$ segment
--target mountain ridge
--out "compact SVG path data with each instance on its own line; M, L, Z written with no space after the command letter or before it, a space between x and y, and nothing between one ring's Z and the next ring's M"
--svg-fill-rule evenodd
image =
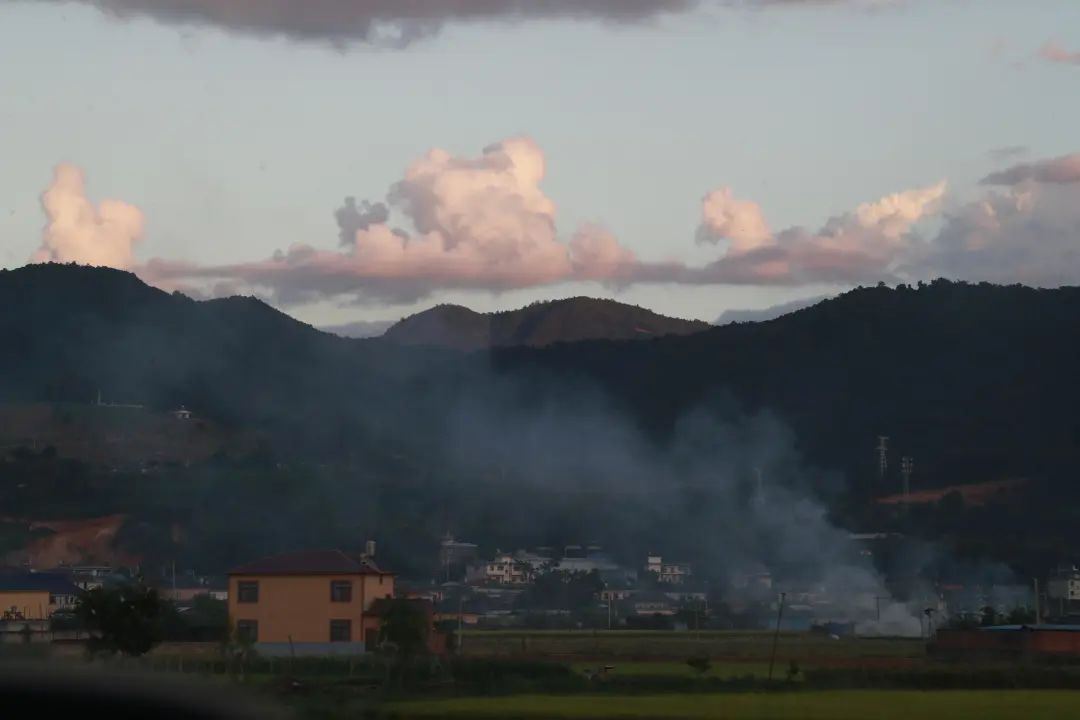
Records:
M469 351L501 346L526 346L541 347L557 343L604 339L623 340L690 334L708 329L710 325L705 322L668 317L647 309L610 300L578 296L566 299L537 302L518 309L481 313L460 305L442 304L408 317L391 326L381 337L386 341L404 345L442 346Z
M684 448L689 427L693 458L705 451L720 472L743 476L759 463L770 478L776 462L804 469L833 511L850 515L852 524L877 530L885 517L871 512L866 498L897 493L899 457L915 457L914 490L1024 477L1040 499L1017 510L986 510L979 540L1001 553L1000 532L1028 535L1013 554L1035 567L1045 546L1080 552L1080 525L1071 514L1080 496L1072 475L1080 459L1080 385L1072 380L1080 360L1080 287L1045 289L936 281L927 285L859 288L769 322L735 324L641 341L609 339L497 347L475 352L335 337L303 324L252 298L201 302L148 287L129 273L71 266L35 266L0 274L0 402L40 404L62 428L73 406L92 406L98 395L163 413L183 405L228 434L242 429L255 445L247 454L167 471L169 483L147 485L142 474L124 480L106 467L95 470L94 485L33 450L33 438L10 427L3 443L23 455L21 475L0 473L0 504L24 518L50 507L50 514L129 513L157 533L179 521L203 544L189 552L230 563L283 545L339 544L366 527L394 550L393 565L404 567L449 528L501 545L555 542L591 534L616 499L627 520L598 539L602 544L670 542L671 553L694 553L701 537L685 532L676 545L663 512L640 531L642 507L620 490L637 457ZM682 466L673 465L654 481L691 509L710 507L706 488L680 488ZM880 477L875 449L878 434L891 437L889 473ZM967 516L942 530L931 515L925 530L962 537ZM419 531L416 517L433 518ZM734 452L742 464L724 465ZM56 471L43 477L43 462Z

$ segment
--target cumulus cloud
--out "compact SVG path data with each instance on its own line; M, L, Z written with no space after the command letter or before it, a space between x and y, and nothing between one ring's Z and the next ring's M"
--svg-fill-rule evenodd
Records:
M402 179L390 188L385 204L348 201L336 214L340 231L341 251L323 251L307 245L295 245L265 261L213 268L157 261L148 265L149 274L156 279L177 281L223 279L269 289L284 302L302 302L314 296L352 294L360 298L411 300L437 289L458 288L501 290L549 284L570 280L616 280L627 275L637 259L610 233L596 225L582 225L567 242L558 236L555 206L540 187L546 171L543 150L532 140L520 136L491 145L477 157L457 157L442 149L432 150L409 166ZM409 230L389 226L390 207L408 220Z
M365 200L358 204L354 197L347 197L343 206L335 212L335 218L339 227L339 238L341 246L348 246L352 244L357 233L367 229L374 225L386 223L389 218L389 210L386 204L381 202L372 203Z
M213 26L237 33L260 36L280 36L303 41L323 41L341 45L357 42L389 46L403 46L437 32L445 23L457 21L516 20L563 18L588 19L617 22L640 22L668 13L685 12L699 5L700 0L24 0L34 2L73 1L92 6L111 16L120 18L145 17L169 24Z
M32 255L31 262L69 262L126 269L134 265L134 246L142 239L144 222L143 213L134 206L116 200L104 200L97 205L87 198L83 173L78 167L62 163L54 169L53 181L41 196L41 204L48 221L43 231L41 247Z
M564 236L558 231L556 205L541 189L546 170L543 150L529 138L515 137L489 146L476 156L460 156L434 149L412 163L380 202L347 201L336 212L339 247L331 250L298 243L263 260L218 266L154 259L141 266L134 263L133 248L143 234L141 211L123 202L105 201L96 206L87 199L80 170L61 165L41 200L48 219L36 260L71 261L135 269L146 281L202 297L243 291L266 295L285 305L321 300L410 302L443 289L470 289L494 292L574 281L598 282L620 287L643 283L790 285L833 283L842 286L881 280L906 281L936 277L1052 285L1077 282L1080 277L1080 174L1076 154L1015 165L985 178L986 190L972 201L951 203L936 235L925 237L917 230L923 220L941 215L946 195L945 182L890 194L830 218L815 230L799 226L773 231L760 205L721 187L703 197L697 240L721 246L717 259L702 266L641 260L604 227L587 223Z
M904 270L915 276L940 275L972 281L1017 282L1039 286L1075 285L1080 278L1080 185L1046 184L1028 181L1002 190L993 190L947 214L946 221L928 253Z
M703 219L697 234L698 241L713 243L726 239L730 242L732 252L747 252L770 242L772 235L760 206L753 202L735 198L730 188L723 188L711 192L704 197L702 203Z
M912 232L913 226L923 218L939 209L946 190L945 182L933 186L896 193L859 206L853 212L831 218L815 233L801 227L792 227L774 234L770 232L761 208L753 202L735 199L730 189L724 188L706 195L698 238L731 240L721 259L700 270L679 273L688 282L758 284L795 284L815 282L858 282L892 277L896 263L914 250L921 242Z
M1066 49L1054 41L1050 41L1043 45L1039 52L1039 56L1043 59L1050 62L1065 64L1073 64L1080 65L1080 51L1073 52Z
M1080 152L1068 155L1026 163L1018 164L997 172L991 173L980 181L985 185L1015 185L1025 182L1031 181L1039 183L1062 184L1080 183Z

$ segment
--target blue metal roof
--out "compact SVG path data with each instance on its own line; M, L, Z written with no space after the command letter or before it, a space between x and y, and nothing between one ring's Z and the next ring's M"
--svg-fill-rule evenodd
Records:
M54 573L18 572L14 573L0 573L0 592L46 592L59 595L77 595L81 590L71 582L66 574Z

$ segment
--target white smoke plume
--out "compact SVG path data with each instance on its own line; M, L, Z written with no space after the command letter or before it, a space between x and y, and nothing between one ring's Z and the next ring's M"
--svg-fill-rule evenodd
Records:
M134 247L143 237L144 217L139 209L124 202L113 200L103 200L96 206L87 198L83 173L78 167L62 163L55 168L53 181L41 196L41 205L47 217L47 222L43 231L41 247L32 255L31 262L73 262L81 264L127 269L134 265Z

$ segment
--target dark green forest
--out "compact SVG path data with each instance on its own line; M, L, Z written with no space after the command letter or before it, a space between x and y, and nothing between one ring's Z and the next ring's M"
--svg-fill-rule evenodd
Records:
M0 503L9 517L60 517L122 512L131 515L121 541L162 562L171 559L209 572L262 553L300 546L353 545L376 537L383 560L406 573L433 573L437 540L447 530L489 548L569 542L600 542L631 562L650 548L708 563L716 549L702 535L734 525L760 471L770 486L821 500L836 523L856 531L900 530L1026 569L1070 558L1080 547L1073 470L1077 465L1080 342L1072 331L1080 317L1080 288L1038 289L936 281L928 285L862 288L770 322L721 326L690 335L631 341L604 340L464 352L328 336L249 297L201 302L153 289L126 272L73 266L34 265L0 274L0 403L90 404L100 394L164 412L183 406L221 426L257 434L257 448L185 466L117 469L48 454L48 449L9 448L0 468ZM929 488L1010 478L1028 478L1026 495L1006 503L967 509L954 498L904 514L876 509L872 497L899 491L899 456L916 458L913 488ZM883 483L878 477L876 436L889 435L892 462ZM169 535L174 523L186 530L182 544Z

